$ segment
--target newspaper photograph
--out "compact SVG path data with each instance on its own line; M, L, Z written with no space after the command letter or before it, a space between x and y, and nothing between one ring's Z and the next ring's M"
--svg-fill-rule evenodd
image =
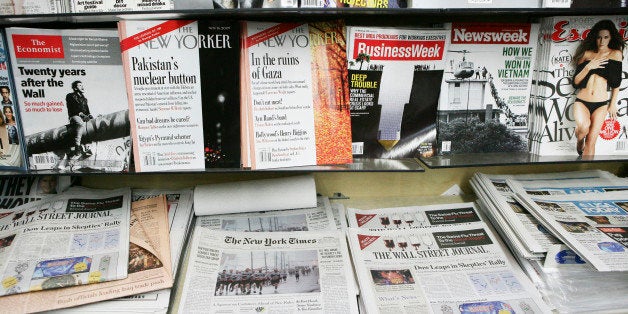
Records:
M196 220L196 226L202 227L215 230L238 231L253 232L284 232L303 231L326 230L335 230L336 228L334 217L328 198L318 196L317 199L317 207L301 209L279 210L231 214L198 216Z
M628 271L628 195L625 191L615 192L579 194L548 196L533 196L517 193L515 197L540 221L555 235L580 256L590 263L599 271Z
M26 176L18 175L16 176L4 176L0 177L0 213L5 212L10 212L12 208L56 194L61 193L70 187L72 180L70 176L47 175L35 176Z
M59 289L14 295L3 297L3 304L17 312L36 312L69 307L79 311L85 307L76 306L149 291L171 287L173 282L172 267L170 260L169 244L167 228L167 204L164 196L133 202L130 219L129 253L127 266L129 275L125 279L93 284L89 288L77 286Z
M204 228L195 228L191 248L191 252L179 307L179 313L229 313L262 312L289 313L299 312L322 313L357 313L356 295L352 281L350 263L344 234L338 231L312 232L260 232L256 233L221 231Z
M0 295L6 295L78 285L82 285L126 278L129 250L130 188L113 190L102 190L98 193L93 192L84 194L62 194L16 207L14 213L9 214L0 220L0 240L3 244L0 253L0 268L1 280Z
M516 264L512 264L502 249L501 245L488 228L475 225L451 225L422 229L372 231L349 228L349 241L363 299L367 313L499 313L503 311L510 313L548 313L549 311L532 284Z
M455 224L461 224L477 222L482 222L473 202L468 203L461 203L443 204L419 206L411 206L388 208L383 208L375 210L363 210L349 207L347 213L350 227L372 230L383 230L404 229L423 228L435 226Z

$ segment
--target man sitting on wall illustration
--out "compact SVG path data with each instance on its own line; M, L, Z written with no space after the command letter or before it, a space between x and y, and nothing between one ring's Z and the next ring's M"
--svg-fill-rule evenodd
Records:
M69 158L76 156L80 154L84 159L92 155L91 151L88 147L81 145L81 140L86 131L86 123L93 118L89 110L87 98L84 95L84 87L81 81L74 81L71 85L73 92L66 95L66 102L70 124L69 130L74 146L70 149Z

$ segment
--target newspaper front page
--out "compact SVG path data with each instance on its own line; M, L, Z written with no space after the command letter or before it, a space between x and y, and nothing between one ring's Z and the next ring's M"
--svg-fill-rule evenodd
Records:
M615 192L578 194L548 196L533 196L517 193L516 198L527 207L530 212L568 246L589 262L599 271L628 271L628 194L624 191Z
M0 270L1 278L0 295L5 295L77 285L82 285L126 278L129 251L130 189L126 188L116 190L95 192L80 194L62 194L16 207L15 211L0 220Z
M338 231L312 232L235 232L212 230L205 228L195 228L190 251L190 257L188 265L178 313L242 313L255 312L288 313L302 312L307 313L357 313L356 294L352 283L350 263L344 234Z
M70 187L72 180L70 176L49 175L35 176L15 175L17 176L4 176L0 177L0 213L4 213L11 212L13 208L29 202L35 201L61 193Z
M503 251L498 241L487 227L481 227L477 225L460 225L456 226L442 226L424 229L371 231L353 228L349 228L349 242L364 302L368 313L497 313L504 311L519 313L548 313L549 311L532 284L517 265L513 265Z
M169 247L167 213L167 204L164 196L133 202L130 219L129 237L130 247L127 266L129 275L125 279L94 284L88 287L76 286L59 289L21 294L3 297L3 303L16 312L34 312L71 307L154 290L170 287L173 283ZM81 310L83 306L74 308L71 310Z
M628 190L628 179L620 178L589 178L587 179L544 180L530 181L507 180L507 184L512 191L516 193L524 193L530 195L562 195L588 193L603 193L613 191L624 191Z

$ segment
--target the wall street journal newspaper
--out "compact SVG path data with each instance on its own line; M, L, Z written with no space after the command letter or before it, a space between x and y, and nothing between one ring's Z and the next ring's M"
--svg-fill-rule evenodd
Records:
M132 189L132 198L134 202L140 200L157 197L163 194L166 198L168 208L167 213L170 232L169 233L172 270L171 278L175 277L184 243L190 226L193 214L193 193L192 189L173 190L153 189ZM62 313L90 313L103 312L107 313L118 312L166 312L169 306L171 291L169 288L129 296L83 306L64 309Z
M62 194L16 207L14 212L0 219L0 272L2 280L0 295L4 295L93 283L126 278L129 252L130 188L81 194Z
M130 250L128 258L128 277L122 280L105 282L91 285L89 289L78 286L4 297L5 304L17 312L31 312L62 308L80 305L153 290L161 289L172 285L172 273L169 250L167 212L167 204L164 196L132 203L130 226ZM84 306L71 308L80 311Z
M624 191L617 192L595 193L547 196L531 196L518 193L514 196L545 226L568 246L589 262L599 271L628 271L628 194Z
M179 307L179 313L263 312L292 313L296 312L313 313L357 313L356 295L352 281L349 257L345 254L346 246L344 234L338 231L312 232L303 233L265 232L255 233L218 231L205 228L195 228L191 248L191 252Z
M423 229L371 231L349 228L349 242L362 296L368 313L461 313L484 312L548 313L549 311L532 284L516 264L512 264L499 243L488 228L471 225L443 226Z

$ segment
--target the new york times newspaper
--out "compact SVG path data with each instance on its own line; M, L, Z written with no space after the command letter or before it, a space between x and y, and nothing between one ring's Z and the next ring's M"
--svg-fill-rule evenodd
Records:
M349 241L362 297L369 313L453 313L459 311L463 313L501 311L529 313L545 313L549 311L532 284L517 265L512 263L512 257L506 256L501 246L488 228L477 224L472 225L444 226L420 229L372 231L349 228Z
M190 252L190 257L179 307L179 313L201 312L205 313L234 312L274 312L349 313L357 313L357 305L351 271L349 257L345 254L346 244L344 234L338 231L312 232L235 232L212 230L205 228L195 228Z
M79 194L63 194L26 204L17 208L0 219L0 272L2 280L0 295L6 295L78 285L82 285L126 278L129 253L130 189L126 188L97 193Z

